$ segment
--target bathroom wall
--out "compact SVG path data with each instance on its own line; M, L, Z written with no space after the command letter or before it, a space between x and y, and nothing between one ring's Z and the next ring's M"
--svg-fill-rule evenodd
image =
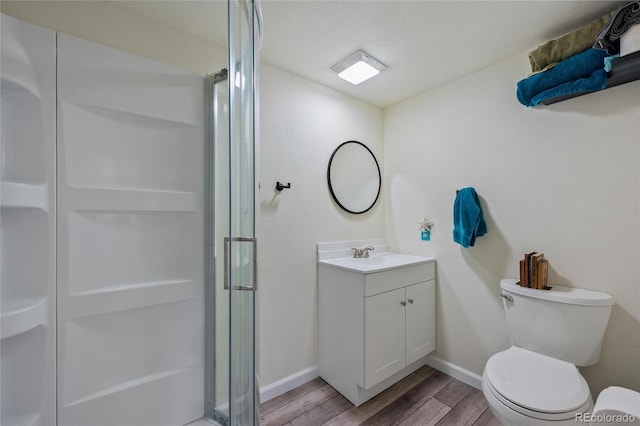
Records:
M437 358L480 375L488 357L510 345L499 290L500 278L518 277L518 261L526 251L536 250L544 253L550 263L549 282L605 291L616 298L599 365L583 369L594 395L608 385L622 385L640 390L640 274L640 103L640 81L539 109L527 109L515 101L515 83L530 71L525 51L491 67L411 99L385 110L385 154L384 185L386 189L386 233L393 250L436 257L438 262ZM474 186L480 196L489 232L476 240L476 245L466 250L452 241L452 210L456 188ZM420 242L416 222L425 216L434 221L431 242Z
M374 208L361 216L342 212L332 200L327 185L327 165L333 150L341 143L348 140L358 140L366 144L374 153L383 168L383 121L382 110L264 63L261 70L261 164L260 217L258 235L260 247L260 273L261 279L259 295L260 365L261 384L266 385L317 365L317 314L316 243L324 241L353 240L384 237L384 202L380 199ZM277 181L291 184L292 188L279 192L274 189ZM381 198L387 193L383 185Z
M204 76L218 71L226 66L227 60L226 48L180 30L153 20L145 16L108 1L20 1L2 0L0 4L0 11L15 18L99 43L177 66Z

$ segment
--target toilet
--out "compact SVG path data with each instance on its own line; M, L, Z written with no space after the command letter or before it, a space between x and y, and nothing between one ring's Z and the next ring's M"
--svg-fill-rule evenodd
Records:
M492 356L487 362L482 376L482 390L494 415L505 425L533 425L620 424L640 424L640 393L614 386L603 390L594 406L588 385L576 367L595 365L599 360L604 334L614 302L610 295L600 292L562 286L553 286L551 290L538 290L520 287L515 279L503 279L500 283L507 322L512 338L513 346ZM597 423L602 419L610 422Z

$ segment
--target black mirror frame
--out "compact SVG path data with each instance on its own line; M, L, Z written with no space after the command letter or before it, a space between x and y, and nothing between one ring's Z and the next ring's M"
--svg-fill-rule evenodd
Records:
M349 213L356 214L363 214L370 210L376 203L380 195L382 183L380 167L376 157L370 149L364 144L358 141L350 140L339 145L332 153L327 168L327 180L330 192L333 199L339 207ZM331 181L331 166L334 157L341 147L351 143L355 143L365 148L369 152L375 163L378 174L378 190L375 198L367 208L361 211L353 211L343 205L338 199L333 189Z

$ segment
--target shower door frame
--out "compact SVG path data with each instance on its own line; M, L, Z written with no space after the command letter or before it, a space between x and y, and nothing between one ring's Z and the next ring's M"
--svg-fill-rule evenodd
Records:
M228 273L228 246L230 231L230 194L229 148L230 144L229 113L229 88L228 69L206 76L206 86L207 116L209 125L206 149L206 175L207 179L206 202L206 234L205 255L206 259L205 312L205 352L205 415L224 426L230 425L229 415L230 369L229 361L230 317L230 293L224 276Z

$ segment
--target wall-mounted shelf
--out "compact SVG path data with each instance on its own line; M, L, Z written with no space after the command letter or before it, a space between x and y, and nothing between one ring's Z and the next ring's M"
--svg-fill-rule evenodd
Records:
M48 211L48 190L46 184L36 185L12 182L2 182L0 185L2 195L0 201L1 208L36 208Z
M3 340L26 332L46 323L47 311L47 298L31 298L29 299L10 299L6 301L3 300L1 317L2 323L0 329L0 339Z
M607 78L606 88L609 88L630 82L640 79L640 51L633 53L616 59L612 61L612 69ZM544 105L549 105L566 100L594 92L595 91L585 91L549 98L540 103Z

